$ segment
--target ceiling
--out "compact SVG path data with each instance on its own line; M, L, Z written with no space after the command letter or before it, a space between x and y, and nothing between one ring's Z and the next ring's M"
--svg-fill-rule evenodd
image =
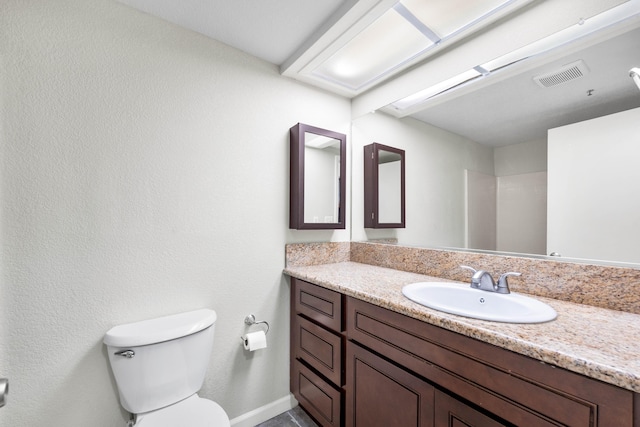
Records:
M499 146L545 138L547 129L621 111L640 106L640 93L628 74L630 68L640 66L640 16L636 16L625 23L625 31L609 31L606 36L594 39L578 48L572 47L554 51L505 69L480 82L442 95L412 111L409 116L489 146ZM398 83L414 74L420 75L420 64L393 76L364 93L348 93L305 78L296 67L296 62L307 55L316 56L360 22L380 9L387 9L394 4L393 0L120 0L120 2L188 29L198 32L281 67L282 73L351 98L364 111L385 109L386 105L409 94ZM585 76L553 87L542 88L533 81L533 76L550 71L581 58L590 70ZM434 75L446 67L433 68L456 52L450 48L452 52L436 55L424 68ZM600 4L618 2L623 0L599 0ZM514 39L523 38L521 31ZM528 13L525 6L520 15ZM628 0L636 5L640 0ZM483 42L481 36L475 42Z
M546 138L547 130L557 127L634 108L640 107L640 92L629 75L630 68L640 65L640 28L567 55L562 54L548 62L520 72L512 73L500 82L477 89L414 113L412 117L464 136L485 145L500 146ZM582 60L590 71L582 77L551 87L542 87L534 82L533 77L555 70L577 60Z
M222 42L266 61L279 65L292 56L302 44L321 28L344 2L339 0L164 0L117 0L134 8Z

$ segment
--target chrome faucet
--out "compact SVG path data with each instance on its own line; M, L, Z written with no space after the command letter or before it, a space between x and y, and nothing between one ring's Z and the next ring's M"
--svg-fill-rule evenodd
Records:
M473 275L471 279L471 288L478 289L491 292L495 292L503 294L509 294L510 292L507 279L510 276L520 276L522 273L514 272L508 272L501 275L497 283L494 280L489 272L482 270L477 270L472 267L462 265L459 267L472 271Z

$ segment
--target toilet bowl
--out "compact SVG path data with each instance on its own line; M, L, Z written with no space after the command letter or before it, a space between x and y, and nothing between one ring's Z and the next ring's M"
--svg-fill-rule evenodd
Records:
M229 427L230 423L226 413L218 404L210 400L201 398L196 394L184 400L168 407L142 414L137 416L135 427L180 427L184 426L193 427Z
M215 402L199 397L197 393L203 384L213 345L216 314L213 310L203 309L180 314L116 326L108 331L104 338L110 363L117 385L121 405L135 416L135 427L229 427L230 423L225 411Z

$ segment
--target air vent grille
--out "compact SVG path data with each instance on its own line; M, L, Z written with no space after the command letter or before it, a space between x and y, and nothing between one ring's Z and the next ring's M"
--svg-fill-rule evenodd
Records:
M545 88L559 85L584 76L589 73L589 69L581 59L572 63L565 65L558 69L551 72L536 76L533 79L538 85Z

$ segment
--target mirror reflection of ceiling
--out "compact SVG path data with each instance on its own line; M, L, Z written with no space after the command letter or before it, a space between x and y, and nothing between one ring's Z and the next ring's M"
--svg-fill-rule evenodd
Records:
M413 114L413 117L463 136L485 145L501 146L546 138L548 129L640 107L640 94L628 74L630 69L640 63L640 29L636 29L603 42L509 77L499 82L435 105ZM535 83L533 77L557 70L562 66L581 59L587 68L586 73L577 79L549 87L543 87Z
M402 157L399 153L393 152L388 151L380 149L378 152L378 162L379 164L400 161Z
M305 135L305 146L314 148L319 149L323 149L329 147L340 149L340 140L332 138L322 135L317 135L312 133L306 132Z
M590 25L591 17L621 5L631 10L625 24L626 33L605 36L602 42L568 53L551 52L547 58L539 58L525 66L504 67L499 76L476 86L469 85L411 111L409 116L487 145L502 146L546 137L547 129L640 106L640 95L628 74L630 68L640 66L640 0L477 0L429 0L428 5L454 6L455 11L468 10L474 16L480 17L498 6L498 11L464 27L462 32L441 30L443 24L452 14L444 10L437 21L425 22L429 19L415 6L425 2L410 0L274 0L270 1L226 0L117 0L125 4L215 39L279 66L283 75L303 81L353 99L354 117L380 109L425 88L426 80L445 79L509 52L505 46L525 45L578 23ZM355 38L392 11L392 20L410 24L434 46L416 49L413 55L399 55L395 47L376 46L376 56L385 51L402 62L384 74L383 79L353 86L331 83L322 67L332 61L348 41ZM533 77L581 59L589 72L581 78L556 87L542 88L533 82ZM497 38L491 33L502 28L508 32ZM475 55L480 62L462 65ZM469 7L483 5L477 11ZM434 44L433 38L443 41Z

